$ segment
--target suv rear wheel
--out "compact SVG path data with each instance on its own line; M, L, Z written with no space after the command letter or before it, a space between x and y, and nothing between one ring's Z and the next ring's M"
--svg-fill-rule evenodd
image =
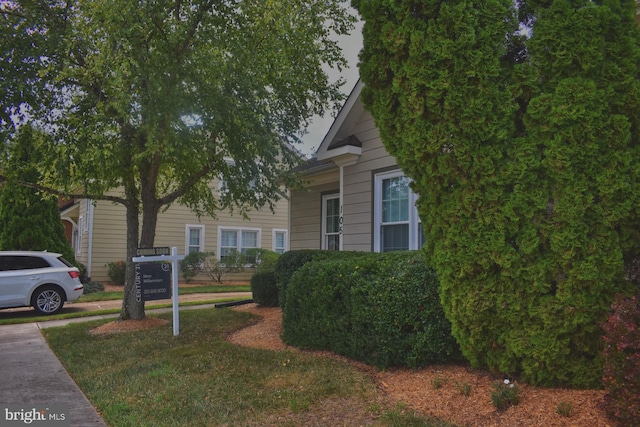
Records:
M56 286L50 285L46 285L37 289L32 296L32 304L36 312L45 315L50 315L58 313L62 310L64 303L64 297L62 291Z

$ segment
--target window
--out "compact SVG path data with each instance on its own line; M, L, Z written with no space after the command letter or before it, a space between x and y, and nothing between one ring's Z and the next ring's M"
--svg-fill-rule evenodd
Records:
M399 171L394 171L375 175L374 220L374 251L379 252L385 252L420 248L425 240L420 236L422 229L415 205L417 197L409 188L410 180Z
M273 229L273 251L278 252L276 253L282 254L287 251L287 230L283 230Z
M221 260L224 257L234 250L245 255L248 249L256 248L260 248L260 229L230 228L219 227L219 248L218 253Z
M205 229L204 225L186 225L186 235L185 250L186 254L197 252L204 252L204 233Z
M0 271L7 271L26 270L48 268L52 266L44 259L36 256L27 256L17 255L15 256L6 256L0 257Z
M324 195L322 198L322 249L331 250L340 250L340 236L341 232L340 215L340 196L338 192L337 194Z
M89 232L90 221L93 205L91 199L85 199L85 213L84 217L85 219L83 223L83 230L84 234Z
M73 232L73 244L75 245L76 253L77 255L81 255L82 251L82 234L81 230L83 225L84 220L82 216L80 216L78 220L77 226L74 227Z

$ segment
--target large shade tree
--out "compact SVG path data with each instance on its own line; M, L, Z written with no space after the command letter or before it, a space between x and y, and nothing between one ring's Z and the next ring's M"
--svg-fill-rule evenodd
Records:
M282 185L294 183L289 170L299 157L289 148L310 117L333 107L340 98L339 83L329 81L325 67L342 67L345 62L332 34L344 34L352 28L353 19L338 0L281 0L275 1L219 0L65 0L1 1L0 55L3 71L0 80L1 118L6 129L12 124L30 121L50 135L52 140L41 148L44 154L38 163L43 179L35 187L69 195L80 189L76 196L119 203L126 208L127 236L127 259L133 258L137 247L153 247L158 212L173 203L185 204L199 214L213 215L222 208L234 208L240 215L278 199ZM128 270L121 319L144 317L144 303L135 300L132 266ZM220 194L210 183L215 179L224 179L226 191Z
M509 374L521 374L526 380L540 384L597 385L602 372L599 322L603 321L615 294L628 288L624 275L624 263L639 254L640 132L639 36L633 0L472 1L353 1L365 21L361 73L365 85L363 96L378 125L384 144L413 181L413 187L419 195L419 210L427 240L425 253L439 274L443 306L453 325L453 332L471 363Z

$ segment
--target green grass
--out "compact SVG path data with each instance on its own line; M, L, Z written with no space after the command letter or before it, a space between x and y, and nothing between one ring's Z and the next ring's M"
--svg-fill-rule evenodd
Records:
M115 308L113 309L107 309L90 311L72 312L64 312L56 315L40 316L36 314L34 310L30 309L17 312L8 312L0 310L0 325L5 325L25 323L41 322L97 316L116 314L121 313L121 308ZM226 302L239 300L236 298L225 298L223 299L216 299L196 301L184 302L179 303L179 307L183 307ZM155 304L148 302L145 306L145 312L155 309L169 308L172 307L172 303Z
M231 332L254 321L254 315L227 309L206 309L181 312L180 336L173 337L171 324L143 331L94 336L88 332L106 321L81 322L60 328L43 329L43 333L52 349L80 387L110 426L131 426L290 425L326 425L323 421L327 415L344 426L358 414L365 414L364 418L355 420L358 425L397 426L411 425L431 427L450 425L437 421L430 421L392 406L384 400L371 379L347 363L323 357L289 351L273 351L243 348L230 343L223 338ZM170 320L171 314L158 316Z
M215 285L213 286L204 286L180 287L179 292L180 295L203 293L215 293L238 292L250 292L251 290L250 285ZM76 302L90 302L122 299L124 292L122 291L104 291L102 292L98 292L82 295Z

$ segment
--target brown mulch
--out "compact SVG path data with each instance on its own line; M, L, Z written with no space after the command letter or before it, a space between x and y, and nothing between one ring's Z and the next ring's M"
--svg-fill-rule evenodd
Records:
M154 317L146 317L141 320L128 320L120 321L118 320L107 323L95 328L89 332L93 335L99 335L132 331L149 329L168 324L170 321L165 319L161 319Z
M365 371L390 399L418 412L454 423L461 426L472 427L550 426L557 427L613 427L615 423L607 419L602 407L604 392L600 390L547 389L520 384L520 403L501 412L496 410L491 401L492 386L501 379L488 372L461 366L446 366L438 365L417 370L395 369L380 371L374 368L325 351L314 351L310 353L341 359ZM240 311L248 311L261 317L260 322L229 335L228 340L241 346L274 350L284 350L301 351L283 343L280 337L282 332L282 314L279 308L259 308L254 303L233 308ZM93 329L91 333L97 335L158 327L167 324L168 320L148 317L143 320L114 321ZM561 403L572 407L571 417L558 414L558 407ZM467 385L471 391L466 397L462 391Z
M350 362L363 369L373 378L379 388L395 401L402 402L412 409L426 415L436 417L462 426L475 427L529 426L586 427L598 427L615 426L614 422L608 420L602 408L603 390L546 389L520 384L520 404L500 412L495 409L491 400L492 385L501 379L488 372L460 366L434 366L418 370L400 369L381 371L358 363ZM283 343L281 339L281 310L277 308L260 308L251 304L234 308L238 310L249 311L263 317L258 323L236 332L229 337L230 342L243 346L277 350L289 349L299 351ZM558 414L558 407L561 403L572 407L571 417ZM468 397L461 392L466 384L471 388ZM327 352L313 352L328 356L337 357ZM441 383L440 387L434 387L435 383Z

